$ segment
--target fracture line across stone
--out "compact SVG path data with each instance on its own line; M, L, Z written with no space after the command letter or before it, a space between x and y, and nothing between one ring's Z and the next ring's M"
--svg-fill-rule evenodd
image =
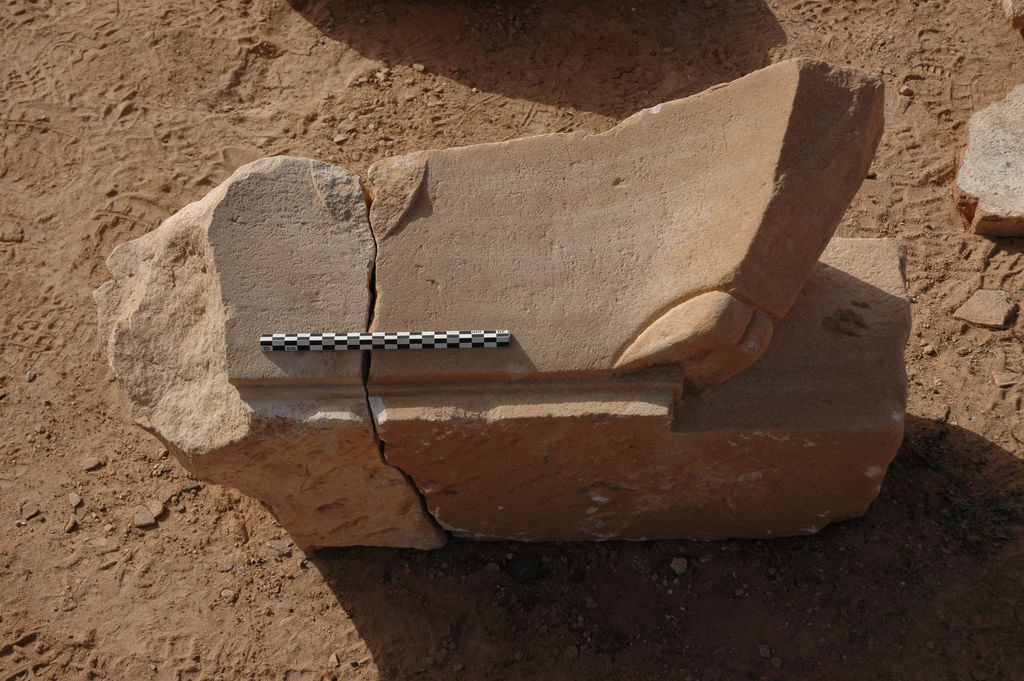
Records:
M283 351L362 350L440 349L463 348L497 348L509 346L511 333L507 330L474 330L470 331L451 331L336 333L313 334L309 333L284 333L262 334L260 338L260 347L264 352Z

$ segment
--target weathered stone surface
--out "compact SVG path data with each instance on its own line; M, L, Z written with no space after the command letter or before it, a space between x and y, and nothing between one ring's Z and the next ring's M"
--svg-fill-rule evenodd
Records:
M136 527L143 528L153 527L157 524L153 512L145 505L139 505L136 510L133 519L133 523Z
M958 207L974 233L993 236L1024 236L1024 85L1017 87L1004 99L974 114L969 121L967 146L957 177L955 193Z
M738 372L765 351L775 322L785 315L867 171L882 129L882 82L875 76L804 59L780 63L728 84L640 112L603 134L554 134L385 159L369 169L374 200L369 215L378 244L374 330L510 328L514 341L510 348L484 353L434 353L412 361L400 354L373 352L370 390L387 390L382 384L434 380L528 379L601 374L665 363L684 363L689 387L702 390Z
M1017 304L1006 291L982 289L977 291L961 306L954 313L954 318L977 325L997 329L1006 328L1018 308Z
M903 347L910 327L901 248L891 240L834 239L787 316L777 325L771 347L757 363L718 387L677 400L669 389L587 393L568 391L475 394L465 393L377 396L371 400L388 460L410 474L425 495L427 507L444 526L460 536L528 540L560 540L765 537L815 532L831 521L862 514L878 493L884 474L902 439L906 392Z
M97 290L101 336L136 417L198 477L237 488L266 502L302 550L329 545L440 546L445 536L435 521L463 536L528 539L766 536L814 531L831 520L861 513L874 496L902 434L906 310L899 250L892 242L836 240L815 264L868 167L882 128L881 81L862 73L797 59L692 97L654 107L599 135L551 135L387 159L371 168L373 202L368 216L363 187L353 173L308 159L273 158L246 165L202 200L183 209L155 231L116 249L107 262L115 279ZM509 328L514 347L483 351L262 353L260 333L363 331Z
M1007 17L1012 20L1012 24L1013 28L1018 29L1024 28L1024 0L1003 0L1004 11Z
M133 417L161 440L198 477L237 488L266 502L301 547L361 544L430 548L443 544L443 536L423 510L418 495L399 471L383 462L366 406L361 353L261 353L258 334L276 331L334 330L339 325L366 328L370 297L368 283L374 254L361 187L355 174L308 159L278 157L245 165L205 198L182 209L153 232L118 247L107 261L114 278L96 291L101 339L107 348L112 369L128 393Z

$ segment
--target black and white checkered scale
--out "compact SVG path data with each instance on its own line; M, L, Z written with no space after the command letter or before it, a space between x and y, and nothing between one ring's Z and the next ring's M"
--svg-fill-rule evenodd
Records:
M332 333L315 334L307 333L284 333L264 334L260 335L260 347L264 352L281 351L365 350L437 349L456 348L492 348L509 347L511 333L507 330L474 330L472 331Z

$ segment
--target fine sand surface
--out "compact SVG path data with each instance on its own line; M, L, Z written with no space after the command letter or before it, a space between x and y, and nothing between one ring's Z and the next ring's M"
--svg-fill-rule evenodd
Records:
M782 0L407 2L244 0L6 0L0 4L0 598L0 681L31 679L546 679L908 679L1024 679L1024 428L1020 411L1024 379L992 372L1024 372L1023 321L999 332L955 322L950 314L978 288L1002 288L1024 303L1024 239L989 240L966 234L952 201L951 186L969 115L1024 81L1024 43L994 0ZM870 513L803 538L755 541L519 545L452 541L439 552L351 549L280 555L267 542L287 538L260 504L212 484L181 492L191 481L157 441L131 424L123 396L99 347L91 291L108 277L102 262L115 244L145 233L186 203L199 198L243 163L269 153L317 157L361 172L384 155L574 129L603 130L642 107L694 93L784 58L812 57L884 73L887 125L873 169L838 230L842 236L899 238L905 245L915 324L907 350L911 386L906 440ZM140 503L171 494L156 529L138 530L131 522ZM22 507L30 502L41 512L22 524ZM676 575L671 560L686 556L689 569ZM102 468L84 471L87 457L101 458Z

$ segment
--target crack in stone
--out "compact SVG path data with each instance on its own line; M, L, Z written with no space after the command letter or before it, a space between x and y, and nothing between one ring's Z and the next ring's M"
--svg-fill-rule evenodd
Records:
M449 539L450 534L429 511L425 497L411 476L399 467L387 461L385 450L386 444L377 430L377 413L382 411L383 405L379 398L370 396L368 387L372 357L372 350L365 350L362 357L362 384L372 432L383 464L392 468L398 472L418 497L424 516ZM374 244L374 258L371 264L368 283L369 293L369 306L366 331L370 331L373 325L377 294L376 271L376 263L378 243L370 217L370 209L373 199L370 189L364 182L360 181L367 213L366 218ZM375 409L374 400L381 406Z

